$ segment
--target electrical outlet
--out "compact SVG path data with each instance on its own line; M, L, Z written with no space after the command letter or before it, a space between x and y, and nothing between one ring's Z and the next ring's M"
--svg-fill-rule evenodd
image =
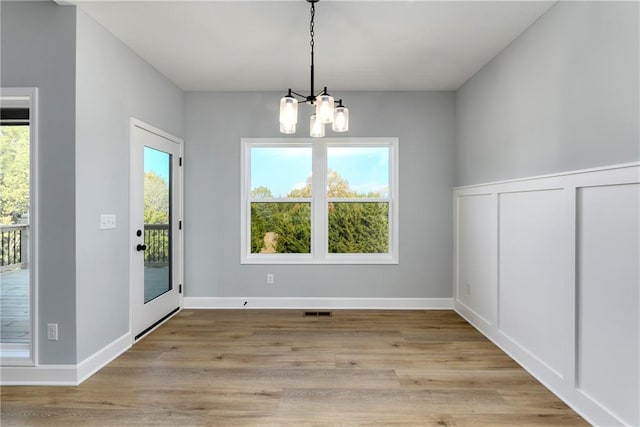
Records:
M47 325L47 339L49 340L53 340L57 341L58 339L58 324L56 323L50 323L48 324Z
M269 273L268 275L267 273L267 284L274 284L274 274Z

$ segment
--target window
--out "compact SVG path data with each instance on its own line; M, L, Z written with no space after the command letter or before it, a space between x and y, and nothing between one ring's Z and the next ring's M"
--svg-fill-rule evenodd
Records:
M398 263L398 215L397 178L398 140L393 138L297 139L265 139L247 138L242 140L242 208L241 233L242 263L254 264L313 264L318 263L389 264Z
M249 203L250 213L250 254L311 254L311 205L312 199L310 189L311 183L306 181L312 170L312 147L303 145L279 146L251 146L250 155L251 162L250 173Z

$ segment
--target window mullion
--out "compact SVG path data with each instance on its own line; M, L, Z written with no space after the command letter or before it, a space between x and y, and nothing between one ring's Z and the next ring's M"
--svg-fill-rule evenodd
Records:
M327 154L326 145L321 141L316 141L313 146L312 199L312 252L314 260L325 259L328 248L327 239L327 183Z

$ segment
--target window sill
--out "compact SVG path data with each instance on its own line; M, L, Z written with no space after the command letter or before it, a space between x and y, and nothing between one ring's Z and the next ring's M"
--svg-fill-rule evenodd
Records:
M328 255L324 258L314 258L309 255L302 255L298 256L292 255L266 255L262 255L243 257L240 264L285 265L379 265L395 265L399 264L398 258L388 254L377 255L350 254L338 255Z

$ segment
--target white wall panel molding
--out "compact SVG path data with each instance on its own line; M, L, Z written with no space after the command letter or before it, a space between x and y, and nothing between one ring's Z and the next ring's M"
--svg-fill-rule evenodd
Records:
M635 174L637 179L638 173L638 166L640 162L632 162L628 163L562 172L500 181L489 182L456 187L454 190L471 194L492 194L497 191L506 192L511 188L517 191L523 191L529 188L533 190L540 189L560 188L569 181L563 181L561 178L575 176L581 185L598 185L599 176L595 173L606 172L611 181L626 181Z
M498 306L499 330L549 367L560 377L565 370L563 356L564 347L563 296L563 268L562 213L562 191L555 189L503 193L498 196L499 237L498 244L499 293Z
M473 316L475 322L479 322L488 327L497 324L497 302L498 298L497 277L498 272L496 267L497 251L480 251L476 250L487 245L494 247L497 243L497 194L475 194L457 197L454 208L454 212L458 219L454 232L455 240L459 243L456 247L456 258L460 267L454 270L454 298L459 304L464 306L468 314Z
M464 317L591 423L598 425L640 425L640 266L640 162L522 179L454 188L454 308Z
M311 298L307 297L293 298L287 297L279 298L267 297L263 298L221 297L184 297L185 309L371 309L394 310L436 310L453 308L453 298Z
M583 393L620 416L628 424L639 425L638 411L640 396L637 385L640 368L640 353L638 349L639 318L638 305L640 276L638 262L640 258L639 242L640 200L640 184L625 184L584 187L577 190L577 251L576 255L577 289L577 385Z

